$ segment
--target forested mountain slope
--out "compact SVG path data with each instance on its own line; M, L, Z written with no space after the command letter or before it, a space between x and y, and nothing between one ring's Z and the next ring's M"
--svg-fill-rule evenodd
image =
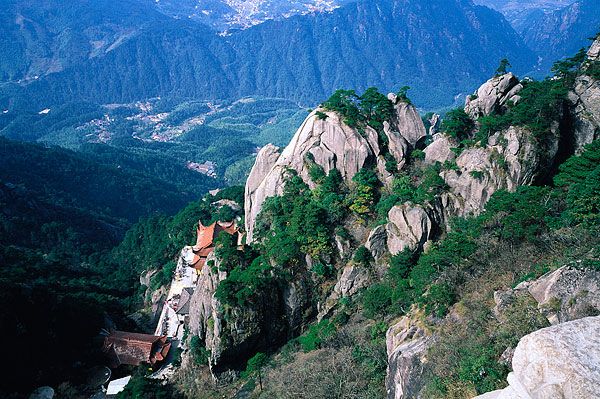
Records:
M123 165L108 164L101 156L84 155L56 147L48 148L37 144L18 142L0 138L0 295L5 305L0 312L0 319L5 339L12 343L5 350L5 354L13 359L9 367L2 368L6 377L0 385L0 395L4 398L23 398L36 386L48 384L55 386L64 381L77 386L85 383L90 367L104 363L97 338L101 329L116 323L122 328L143 328L151 316L138 316L138 325L126 316L143 308L144 296L139 284L141 272L162 266L165 254L173 255L193 234L192 223L206 213L197 201L201 195L181 189L176 183L147 174L114 156L106 157ZM203 191L216 187L214 179L206 178ZM59 395L74 395L69 384ZM196 207L181 211L190 201L196 201ZM154 278L160 287L160 273ZM171 240L178 242L171 249Z
M541 81L521 80L502 70L468 98L465 106L449 112L440 126L432 116L429 132L404 92L384 96L373 89L361 93L339 90L305 120L286 149L269 146L262 148L245 187L245 222L248 247L241 253L227 240L221 241L200 274L191 303L188 330L191 347L183 354L182 367L172 381L187 397L245 394L282 398L293 396L468 398L505 386L513 351L521 337L539 329L599 314L598 223L600 100L600 43L598 39L587 53L555 64L556 76ZM544 370L555 370L558 366L544 360L548 353L519 351L518 376L532 393L547 387ZM595 372L562 370L579 383L580 399L600 393ZM574 364L593 364L586 356L553 346L558 356ZM211 380L197 377L208 372L223 385L208 391ZM553 392L569 391L568 381L553 382ZM596 341L582 333L579 342L587 346ZM596 326L600 319L585 319Z
M84 209L111 217L134 223L141 217L156 213L173 214L197 196L192 193L181 190L172 183L122 169L117 165L107 165L68 150L57 148L44 148L43 146L0 139L0 151L2 158L0 169L0 179L6 184L20 186L29 191L36 193L52 204ZM207 178L206 190L213 187Z
M576 52L587 44L587 38L592 37L600 30L600 4L593 0L534 0L522 1L500 0L477 0L476 3L488 6L501 12L508 20L523 39L528 47L541 57L537 68L542 74L546 74L554 61Z
M307 117L285 150L269 145L260 150L245 189L230 189L194 202L172 217L151 217L135 225L116 248L98 253L77 251L83 238L51 223L31 235L9 236L0 249L2 293L18 305L4 308L0 316L12 328L5 334L12 343L36 342L26 352L37 353L36 378L31 379L27 361L16 362L0 389L10 393L32 387L28 384L61 384L59 392L82 391L80 373L89 365L102 363L92 340L99 328L113 322L120 328L150 330L177 264L188 262L179 249L194 242L195 226L221 220L239 220L244 202L247 243L242 252L228 234L217 238L193 289L181 360L176 360L167 387L146 379L147 365L139 370L122 398L245 396L287 398L291 392L300 397L386 397L468 398L504 386L512 352L520 338L541 328L599 314L598 173L600 118L600 40L586 53L555 64L556 76L541 81L523 80L501 70L468 98L465 106L449 112L441 123L435 114L422 119L404 90L386 97L373 88L362 93L340 89ZM45 186L11 156L20 146L6 141L7 157L21 186L30 180L39 193ZM110 205L77 190L67 199L60 198L62 168L45 193L68 203L82 199L111 209ZM56 362L56 352L67 343L72 320L86 320L86 328ZM43 203L32 195L23 212L15 208L2 224L9 227ZM55 151L70 160L65 150L35 148L35 158L44 161ZM72 155L74 163L103 177L102 169ZM9 199L28 196L12 184L2 191ZM72 162L65 162L75 180L80 174ZM582 360L563 351L570 364ZM47 342L51 350L40 351Z
M562 57L566 54L573 54L586 45L586 38L595 36L600 29L600 3L593 0L579 0L565 7L546 14L533 15L522 30L522 36L528 47L539 53L542 58L542 68L547 69L553 61Z
M5 56L0 73L4 81L0 103L5 109L44 108L69 101L89 101L99 103L125 102L159 96L209 99L240 98L246 95L261 95L286 98L313 103L339 87L366 88L372 86L398 88L406 84L412 86L415 101L424 106L437 106L452 103L455 96L468 91L493 70L498 59L508 57L519 70L525 71L535 60L534 55L499 14L465 0L452 1L386 0L353 2L331 12L297 16L278 21L272 21L223 37L197 22L174 19L157 12L146 3L130 0L126 3L100 2L91 7L77 1L54 3L11 0L4 15L2 42Z

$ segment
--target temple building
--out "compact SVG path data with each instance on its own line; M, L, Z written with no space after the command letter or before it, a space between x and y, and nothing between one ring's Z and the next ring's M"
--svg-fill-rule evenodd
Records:
M123 364L137 366L143 363L154 365L165 360L170 349L171 343L167 341L167 337L119 331L113 331L104 338L103 350L110 358L110 366L115 368Z
M219 222L214 223L209 226L205 226L200 222L198 223L197 234L197 240L196 244L193 248L194 256L191 266L199 272L201 271L205 264L208 257L215 249L215 241L221 232L236 236L237 240L238 249L243 249L243 234L240 233L235 221L229 222Z

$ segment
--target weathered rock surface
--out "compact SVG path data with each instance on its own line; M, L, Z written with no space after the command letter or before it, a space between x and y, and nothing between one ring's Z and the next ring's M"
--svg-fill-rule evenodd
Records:
M140 284L146 287L149 287L151 279L157 272L157 270L151 269L153 270L148 270L141 273L140 278Z
M481 148L470 148L464 151L456 160L458 171L454 170L444 171L442 175L456 201L454 208L459 216L478 214L484 209L485 205L493 193L502 189L513 191L519 186L530 184L550 165L558 150L559 134L557 125L551 133L549 144L546 148L540 148L533 143L530 132L526 128L512 127L506 130L495 134L489 138L489 145Z
M434 227L434 222L424 208L417 205L404 204L399 206L395 206L389 211L388 216L389 223L385 227L387 234L387 244L390 254L395 255L406 249L414 250L423 245L432 238Z
M385 162L382 156L377 132L369 127L365 128L363 134L345 124L336 113L319 110L328 116L324 119L318 118L316 111L309 115L292 139L289 145L279 155L275 146L267 146L260 151L246 186L245 199L247 242L252 243L254 224L265 199L282 193L285 174L288 169L293 169L309 186L314 187L314 183L310 180L309 173L310 167L314 164L318 165L327 173L334 169L339 170L344 180L349 183L357 172L366 166L377 165L383 182L391 177L385 170ZM385 125L384 132L387 136L390 154L396 159L399 168L403 168L410 145L414 145L426 135L423 123L415 107L402 101L394 105L396 113L390 122Z
M206 348L210 352L209 365L214 378L222 382L232 381L236 376L235 370L239 367L238 363L242 360L238 355L243 354L258 341L261 333L260 317L252 307L234 308L231 313L225 316L221 305L214 295L218 286L227 276L226 272L219 271L219 262L213 252L207 259L207 264L200 273L196 287L190 303L190 327L191 333L200 337Z
M585 145L600 137L600 82L588 75L583 74L576 79L575 85L574 89L570 92L568 97L571 104L571 109L573 129L573 145L576 153L580 153ZM587 57L587 62L598 62L600 59L600 40L596 40L588 50Z
M592 315L600 314L600 272L594 270L568 266L564 266L533 281L523 283L516 287L516 290L527 290L538 303L539 308L552 324L561 323Z
M456 159L456 155L452 150L452 148L458 146L452 142L450 138L445 135L437 133L433 137L433 142L428 146L424 149L425 155L425 162L429 164L435 164L437 161L443 164L448 161L452 161Z
M166 300L168 292L168 286L163 286L151 293L151 301L150 305L151 313L153 320L158 318Z
M410 145L409 143L398 130L397 128L386 121L384 124L384 132L390 139L389 150L392 155L398 162L398 169L401 170L405 166L406 162L406 157L409 151Z
M414 106L401 100L395 94L389 94L388 99L394 103L395 115L391 122L396 131L413 147L415 147L419 141L425 137L427 133L422 120L418 112Z
M438 114L434 113L429 120L430 127L428 132L430 136L433 136L439 132L441 127L441 116Z
M584 75L577 78L574 90L569 93L569 99L572 105L574 135L574 148L577 153L581 152L585 145L600 137L600 82L587 75ZM600 40L596 40L589 49L587 55L589 61L598 61L600 58Z
M288 283L282 290L265 290L254 293L253 300L248 299L245 304L238 306L223 306L214 295L220 283L227 278L227 273L219 270L219 260L213 252L207 259L206 266L201 270L194 293L191 299L189 325L191 333L198 336L210 353L209 366L214 378L220 382L232 382L237 376L237 371L243 369L246 360L258 351L263 351L279 345L295 333L301 326L309 306L308 283L297 279Z
M380 225L373 229L369 235L365 246L371 253L373 257L377 260L381 258L387 251L387 233L386 229L384 225Z
M557 325L537 331L521 339L515 351L512 362L513 372L509 374L508 381L510 385L503 390L491 392L477 397L476 399L584 399L600 397L600 317L590 317Z
M348 260L352 254L352 250L350 241L346 238L336 235L334 239L335 243L335 246L338 252L338 254L342 261Z
M389 328L386 334L386 344L388 359L388 366L386 378L387 399L399 399L416 397L419 391L422 387L421 378L423 371L423 366L426 361L425 356L428 348L432 341L432 337L407 317L403 317L396 324Z
M523 87L516 76L511 73L508 73L503 75L495 77L489 80L477 90L475 97L467 97L465 111L474 119L484 116L489 115L494 112L502 112L503 108L507 105L509 101L516 103L521 98L517 95Z
M592 44L588 50L588 51L587 55L589 60L595 61L600 59L600 39L596 39Z
M312 293L310 288L312 285L306 276L300 277L288 283L283 291L283 299L284 307L283 311L285 315L285 325L280 327L286 331L285 334L288 337L295 336L299 334L307 318L314 316L314 312L312 300ZM272 330L277 334L277 329L272 329L272 326L269 326L263 330L267 331ZM261 310L265 312L270 312L271 310L269 306Z
M207 265L201 271L198 277L197 285L190 301L190 329L193 334L201 336L205 336L209 334L207 326L208 320L217 318L217 312L219 305L218 301L214 297L218 284L226 278L227 274L211 267ZM207 263L217 262L213 252L207 259Z
M254 165L247 180L245 188L245 213L246 223L253 226L255 222L255 218L257 214L257 210L265 199L267 195L274 195L280 187L281 183L276 181L271 185L267 187L264 183L265 178L274 166L280 155L280 149L272 144L268 144L259 151ZM252 242L252 230L247 230L247 242ZM261 187L260 193L256 191Z
M319 310L318 320L321 320L322 318L327 317L333 308L339 303L339 299L349 297L354 295L362 289L367 287L371 281L369 271L365 268L359 265L355 265L351 263L344 268L332 292Z
M577 153L581 152L586 144L590 144L594 140L600 137L600 82L588 76L582 76L577 79L574 91L569 93L569 99L573 105L574 148Z
M247 242L252 243L254 224L265 199L282 193L286 169L293 169L310 185L314 185L309 179L309 170L312 162L320 166L328 174L334 167L340 171L345 181L349 182L356 173L370 162L373 163L379 154L379 148L373 149L371 143L377 145L377 133L367 128L368 140L362 137L356 130L345 125L336 113L328 112L325 120L318 118L315 112L306 119L289 144L273 163L276 153L272 150L267 150L263 157L259 156L251 172L246 188L246 220Z

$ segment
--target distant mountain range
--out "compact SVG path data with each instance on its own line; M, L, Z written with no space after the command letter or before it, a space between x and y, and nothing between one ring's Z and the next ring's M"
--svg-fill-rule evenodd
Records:
M6 111L24 109L32 111L70 102L121 103L162 96L177 99L224 100L256 95L291 99L311 107L339 88L365 89L375 85L383 91L396 90L405 85L412 86L411 97L421 107L434 108L458 102L492 72L501 58L508 57L517 73L545 73L553 60L573 53L595 32L600 21L600 3L594 0L582 0L561 9L566 0L528 1L522 8L530 10L521 29L522 38L499 13L466 0L378 0L374 1L318 0L283 1L187 0L124 0L117 3L111 0L8 0L0 19L0 106ZM517 12L516 1L479 0L502 11L509 18Z
M588 38L593 37L600 31L600 2L596 0L579 0L563 8L547 13L537 13L529 17L529 23L520 31L528 47L540 54L541 68L547 68L557 59L562 58L566 54L573 54L589 44Z
M54 104L81 100L105 103L124 102L159 96L180 98L225 99L254 95L287 98L313 106L338 88L354 88L361 90L373 85L385 90L395 90L405 85L412 86L411 96L420 106L433 107L454 103L456 96L465 95L495 70L499 59L508 57L518 71L527 71L536 58L502 16L496 12L466 0L384 0L351 2L330 12L301 15L270 21L222 36L212 28L193 20L176 19L159 12L158 5L140 0L108 1L11 0L1 18L0 47L7 56L0 63L0 77L5 83L0 94L0 105L6 109L44 107Z
M503 13L510 20L519 15L534 10L545 12L551 12L569 5L575 2L577 0L475 0L475 3L487 6L495 9Z
M589 46L588 38L594 36L600 29L600 2L595 0L476 0L476 3L488 6L501 12L521 36L528 47L536 52L540 56L537 69L545 72L549 69L553 62L567 55L576 53L580 48Z

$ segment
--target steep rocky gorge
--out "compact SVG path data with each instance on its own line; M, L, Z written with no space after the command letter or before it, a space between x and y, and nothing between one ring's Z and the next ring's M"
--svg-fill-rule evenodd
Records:
M391 206L383 223L368 223L354 216L347 216L338 227L350 234L336 232L329 237L335 252L322 258L305 253L288 277L275 287L254 292L255 299L233 306L220 303L215 296L216 289L231 275L220 269L218 257L211 258L213 266L202 269L192 301L190 316L191 333L200 337L210 354L209 367L219 381L233 381L248 358L258 351L270 352L305 331L309 323L334 316L342 300L351 298L382 277L387 269L389 257L406 252L427 251L435 241L452 229L451 219L481 214L494 193L503 190L514 192L518 187L547 181L559 161L582 150L584 145L598 138L600 131L600 82L584 73L577 77L567 99L554 115L542 140L529 126L516 124L491 132L486 139L467 144L434 124L429 133L415 107L403 97L391 94L387 97L394 111L378 130L370 125L356 126L340 113L323 106L310 114L284 150L268 144L258 154L245 188L245 228L249 247L258 248L261 244L257 228L268 200L283 195L291 173L299 178L312 190L318 190L321 184L315 176L314 169L328 175L337 170L345 187L357 186L355 178L364 168L373 170L383 191L391 189L398 173L410 173L416 168L434 170L443 183L439 191L422 201L408 201ZM600 309L597 301L599 274L583 274L565 267L534 282L518 287L509 292L498 292L497 309L500 315L502 304L527 291L539 304L540 309L552 324L575 320L590 309ZM436 337L412 311L389 325L386 338L388 361L386 388L388 398L420 397L421 380L427 349ZM474 123L469 134L477 133L484 118L501 115L520 101L525 85L510 73L493 77L466 101L464 112ZM364 245L377 266L369 269L352 258ZM334 270L332 277L325 283L314 274L314 267L321 263L331 264ZM522 344L517 349L518 359L542 346ZM588 60L598 60L600 44L597 40L588 53ZM563 306L549 313L547 304L558 297ZM573 298L582 298L582 292L592 292L575 307ZM508 380L513 386L514 375Z

